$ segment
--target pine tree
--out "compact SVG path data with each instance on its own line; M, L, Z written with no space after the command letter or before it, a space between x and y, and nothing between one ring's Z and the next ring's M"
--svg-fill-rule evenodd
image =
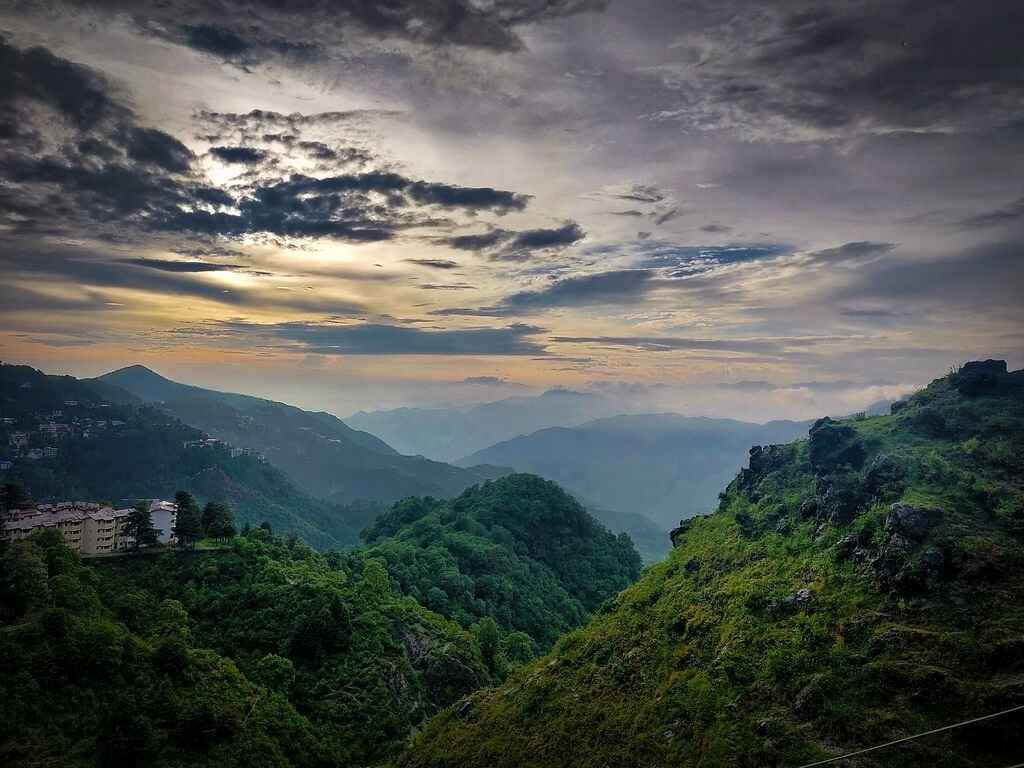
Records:
M178 508L174 529L174 533L180 545L192 548L197 540L201 538L203 532L200 517L200 510L193 496L186 491L178 491L174 498Z
M126 533L134 538L134 548L137 549L144 546L150 546L158 542L158 535L152 521L149 502L143 502L138 503L130 515L126 529Z

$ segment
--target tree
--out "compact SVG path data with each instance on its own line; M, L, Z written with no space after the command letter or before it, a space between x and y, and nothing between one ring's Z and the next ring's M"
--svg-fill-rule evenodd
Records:
M134 548L137 549L143 546L150 546L158 542L158 535L153 523L149 502L144 501L137 504L130 514L126 528L127 535L134 537Z
M4 513L30 505L30 499L24 487L19 482L7 482L0 489L0 513Z
M181 546L194 547L195 542L202 537L202 528L199 508L193 496L186 491L178 491L175 496L175 502L178 508L174 529L174 533Z
M213 538L224 539L233 537L236 533L233 512L228 504L224 502L208 502L202 513L202 526L205 534Z

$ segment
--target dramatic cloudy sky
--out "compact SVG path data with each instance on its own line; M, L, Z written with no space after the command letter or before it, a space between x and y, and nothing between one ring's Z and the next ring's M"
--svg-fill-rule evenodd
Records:
M996 355L1024 365L1024 55L1024 4L1010 0L438 0L46 0L6 0L0 14L0 356L55 371L90 374L137 361L185 379L335 410L484 399L560 386L608 392L652 407L756 417L812 415L899 394L967 359Z

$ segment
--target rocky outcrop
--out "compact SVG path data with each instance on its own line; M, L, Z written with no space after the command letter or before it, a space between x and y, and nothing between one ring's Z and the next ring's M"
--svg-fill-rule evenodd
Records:
M955 376L957 389L962 395L969 396L979 395L998 386L1001 381L1008 375L1007 363L1003 360L988 359L984 361L974 361L964 364Z
M845 466L860 469L866 457L866 451L853 428L835 421L828 416L816 421L809 431L809 455L811 464L816 473L827 473Z
M894 534L901 535L916 542L922 541L927 537L928 533L941 519L943 515L942 510L925 508L899 504L893 504L885 520L885 530Z

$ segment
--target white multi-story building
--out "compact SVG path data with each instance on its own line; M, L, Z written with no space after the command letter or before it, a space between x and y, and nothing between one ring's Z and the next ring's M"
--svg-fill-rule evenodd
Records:
M83 555L101 555L132 549L136 540L127 530L133 507L118 509L89 502L62 502L14 511L0 527L0 538L13 542L20 541L38 530L55 529L61 532L68 547ZM158 541L162 544L172 543L177 507L173 502L152 499L149 503Z

